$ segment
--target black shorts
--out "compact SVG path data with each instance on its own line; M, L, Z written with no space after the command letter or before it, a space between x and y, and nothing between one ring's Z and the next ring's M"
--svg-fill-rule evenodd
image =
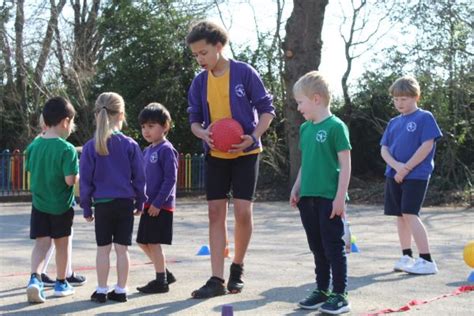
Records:
M72 207L62 214L58 215L54 215L39 211L32 205L32 209L30 221L30 238L35 239L41 237L49 237L55 239L66 237L71 235L71 228L73 224L74 212Z
M215 200L226 199L231 197L238 199L253 201L258 177L259 165L258 154L251 154L232 159L225 159L213 157L209 155L206 156L206 192L207 200ZM232 195L230 194L232 190Z
M137 236L136 243L147 244L165 244L170 245L172 244L173 228L173 212L167 210L161 209L158 216L153 217L148 214L148 208L146 208L140 218L139 226Z
M95 204L95 229L96 241L98 246L105 246L111 244L112 242L117 244L129 246L131 245L134 220L133 210L134 212L134 202L132 199L118 198L108 202Z
M396 216L402 216L402 214L406 214L419 215L427 190L429 181L427 180L406 179L400 184L396 182L393 178L386 178L385 186L384 213L385 215Z

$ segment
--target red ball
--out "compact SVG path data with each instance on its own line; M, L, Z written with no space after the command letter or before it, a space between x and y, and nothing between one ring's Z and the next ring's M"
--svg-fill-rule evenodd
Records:
M228 150L232 149L232 145L241 143L242 141L241 137L244 133L243 129L239 122L231 118L225 118L217 121L212 124L211 129L212 137L215 148L216 149L223 152L228 152Z

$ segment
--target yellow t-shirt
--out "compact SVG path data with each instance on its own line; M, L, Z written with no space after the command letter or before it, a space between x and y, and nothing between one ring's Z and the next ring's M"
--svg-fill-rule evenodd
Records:
M229 86L230 80L230 73L229 69L221 76L217 77L213 75L211 71L208 72L207 91L207 100L209 105L210 119L213 122L225 118L232 118L232 115L230 105ZM210 152L211 156L226 159L233 159L242 156L261 152L261 148L258 148L249 152L231 153L223 152L216 150L211 150Z

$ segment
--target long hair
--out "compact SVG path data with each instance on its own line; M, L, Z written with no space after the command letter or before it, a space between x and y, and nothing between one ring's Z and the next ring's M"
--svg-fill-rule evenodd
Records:
M110 137L112 135L113 129L119 119L121 113L124 113L125 105L123 98L118 94L114 92L106 92L99 95L95 103L96 124L95 139L95 149L98 154L104 156L109 154L107 146L107 141Z

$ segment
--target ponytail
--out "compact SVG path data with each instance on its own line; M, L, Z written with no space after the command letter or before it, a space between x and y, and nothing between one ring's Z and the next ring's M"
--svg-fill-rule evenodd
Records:
M95 149L98 154L102 156L105 156L109 154L107 146L107 141L111 136L118 119L118 115L124 112L124 100L119 94L112 92L106 92L101 94L100 94L95 103L96 122L95 141Z

